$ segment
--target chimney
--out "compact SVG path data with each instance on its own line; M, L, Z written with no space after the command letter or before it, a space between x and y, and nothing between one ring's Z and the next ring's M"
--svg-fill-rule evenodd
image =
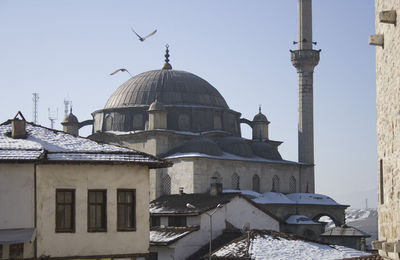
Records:
M222 183L211 183L210 191L210 195L215 196L222 194L222 192L223 188Z
M26 138L27 135L26 130L26 121L21 112L19 110L18 112L12 121L12 128L11 137L15 139L22 139ZM21 118L20 120L18 117L18 116Z
M184 187L179 187L179 194L182 195L184 194Z

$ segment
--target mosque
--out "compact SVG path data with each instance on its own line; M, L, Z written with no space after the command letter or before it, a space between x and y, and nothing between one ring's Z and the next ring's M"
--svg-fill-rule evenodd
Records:
M314 177L313 108L313 68L318 64L320 50L313 50L311 15L311 0L301 0L299 6L298 50L291 50L291 61L297 72L299 101L298 108L298 162L285 160L279 152L281 141L269 139L269 121L260 108L252 120L241 117L241 113L230 108L218 90L204 79L192 73L173 69L169 59L169 49L166 45L165 62L161 69L144 72L130 78L113 93L103 108L92 112L93 119L80 122L71 112L62 123L64 131L74 135L79 135L79 128L92 123L93 130L89 138L97 141L126 147L157 156L172 161L173 167L150 170L150 200L156 199L163 195L190 193L204 193L209 191L211 186L217 184L225 189L236 190L250 190L260 193L273 192L283 194L313 194L315 190ZM339 204L328 198L334 202L317 206L318 203L305 203L303 213L293 209L293 204L268 209L284 219L291 214L302 214L316 221L323 215L327 215L339 226L345 223L344 211L348 206ZM240 124L248 124L252 129L252 139L242 138Z

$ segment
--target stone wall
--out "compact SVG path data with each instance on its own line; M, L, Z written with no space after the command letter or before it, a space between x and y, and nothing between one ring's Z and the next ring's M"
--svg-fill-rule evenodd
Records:
M399 172L400 162L400 80L400 30L399 26L400 2L397 0L375 0L376 35L370 38L370 44L378 45L376 48L376 59L377 127L378 163L378 190L379 206L378 204L379 218L378 222L379 228L379 242L373 243L374 247L379 249L379 253L383 256L387 256L393 259L399 259L400 243L398 242L400 238L400 176ZM392 23L387 18L393 13L397 13L397 20ZM391 14L383 11L389 11L392 10ZM382 35L383 37L383 46L379 46L382 44Z

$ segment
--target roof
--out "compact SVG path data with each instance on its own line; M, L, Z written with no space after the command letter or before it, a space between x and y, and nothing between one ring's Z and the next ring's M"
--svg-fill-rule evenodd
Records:
M191 194L181 194L165 195L158 198L150 202L150 214L155 216L160 215L199 215L203 213L212 209L216 208L219 203L223 205L229 203L233 198L238 197L243 199L258 209L277 221L280 222L283 220L273 214L267 209L260 207L257 203L253 202L250 198L239 193L223 193L216 195L212 195L208 193L195 193ZM192 208L187 207L188 203L196 207Z
M29 242L34 240L35 234L35 228L22 228L20 229L0 229L0 245L5 244L13 244Z
M150 202L150 213L153 215L161 214L160 215L170 214L197 215L207 211L214 208L219 204L225 204L231 201L234 197L241 196L237 193L225 194L221 194L214 196L207 193L195 193L193 194L181 194L165 195L158 198ZM195 208L187 208L187 202L195 206Z
M372 254L374 255L364 256L348 258L344 258L343 260L384 260L388 258L381 257L381 256L377 254Z
M254 202L258 204L287 204L318 205L341 206L345 206L347 205L342 205L338 203L328 196L322 194L308 193L292 193L286 194L275 192L266 192L261 194L253 191L241 190L231 190L223 190L224 193L240 193L250 198ZM251 194L248 193L251 192Z
M212 259L298 259L322 259L326 260L333 259L341 259L347 257L353 257L367 255L367 253L344 247L343 246L329 245L325 243L309 240L299 236L286 234L279 232L263 230L254 230L245 233L240 237L224 245L218 249L212 252Z
M170 166L169 162L144 153L129 149L107 144L101 144L86 138L78 137L59 131L30 123L26 123L26 127L27 137L23 139L15 139L11 137L11 119L0 125L0 161L39 161L43 162L48 161L57 162L55 161L67 162L77 161L82 162L116 162L133 163L149 165L150 168L157 168Z
M343 226L337 226L328 230L320 235L320 236L327 237L339 236L342 237L346 236L347 237L370 237L372 236L354 227L349 226L345 225L341 225Z
M199 226L195 226L191 227L157 227L151 228L150 233L150 245L155 245L162 246L171 244L177 241L195 231L199 230Z
M104 108L106 109L113 108L122 108L149 105L157 99L165 105L194 105L212 107L224 108L228 109L228 105L220 93L209 83L203 79L191 73L177 70L152 70L137 75L131 78L119 87L108 100Z

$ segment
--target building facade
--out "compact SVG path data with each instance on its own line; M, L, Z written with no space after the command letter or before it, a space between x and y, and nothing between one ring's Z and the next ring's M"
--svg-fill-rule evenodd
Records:
M400 76L399 72L400 64L400 51L399 38L400 40L399 18L400 2L395 0L375 0L376 35L370 36L369 43L376 46L376 92L377 122L378 170L378 226L379 240L372 244L379 252L382 256L389 257L393 259L400 259L400 181L400 141L398 137L400 124L399 108L400 100Z
M55 258L60 259L83 258L87 259L114 258L144 259L148 256L149 232L149 168L165 167L169 164L152 156L116 146L99 144L93 141L25 122L21 113L17 115L23 118L15 118L0 125L0 259L10 259Z

